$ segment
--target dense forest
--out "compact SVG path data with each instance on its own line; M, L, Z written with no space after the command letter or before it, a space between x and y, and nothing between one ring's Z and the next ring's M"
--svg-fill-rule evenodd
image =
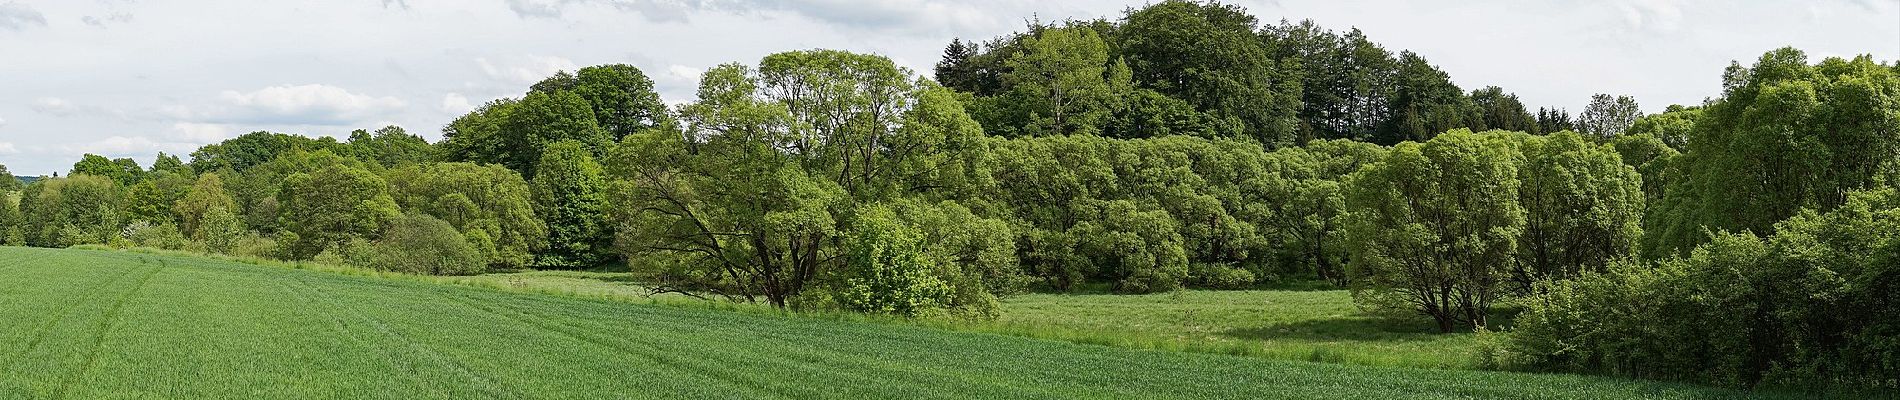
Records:
M1483 355L1496 368L1600 373L1725 385L1892 387L1900 373L1900 102L1900 65L1861 57L1814 60L1795 48L1776 49L1721 71L1721 91L1701 103L1645 115L1632 97L1599 94L1581 111L1530 107L1499 86L1466 90L1418 53L1388 50L1357 30L1333 31L1311 21L1264 23L1234 5L1167 0L1108 19L1029 23L1022 31L986 40L953 39L927 76L880 56L831 50L790 51L706 71L694 100L668 107L641 69L605 64L549 76L519 97L494 100L446 125L435 144L395 126L333 138L258 131L150 163L86 154L66 175L0 183L0 244L50 247L107 244L322 262L422 274L458 275L521 269L582 269L621 264L652 275L654 290L790 308L993 319L998 297L1033 291L1163 292L1185 288L1230 289L1293 281L1317 281L1347 289L1365 309L1433 320L1442 331L1503 330L1504 340ZM1514 316L1509 328L1490 321L1501 310Z

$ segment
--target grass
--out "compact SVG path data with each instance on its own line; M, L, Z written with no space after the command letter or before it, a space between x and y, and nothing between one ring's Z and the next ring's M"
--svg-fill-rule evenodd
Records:
M1005 298L1002 302L1003 315L997 323L1030 331L1039 330L1063 333L1044 336L1094 336L1106 341L1149 342L1154 344L1139 347L1182 348L1283 359L1382 366L1467 369L1476 368L1477 338L1472 334L1439 334L1430 320L1384 318L1367 315L1355 307L1348 292L1340 290L1259 290L1251 291L1187 291L1149 295L1071 294L1031 294Z
M598 298L511 292L416 279L261 266L216 259L118 251L0 248L0 341L0 398L1051 398L1740 398L1747 394L1693 386L1581 376L1368 367L1107 347L903 325L634 303Z

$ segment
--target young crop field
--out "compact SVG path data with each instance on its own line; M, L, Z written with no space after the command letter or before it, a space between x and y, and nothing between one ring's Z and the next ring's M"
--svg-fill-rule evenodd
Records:
M1695 386L1579 376L1353 366L1110 347L909 326L733 312L530 293L252 265L220 260L109 251L0 248L0 398L1049 398L1536 398L1540 399L1739 398L1745 394Z

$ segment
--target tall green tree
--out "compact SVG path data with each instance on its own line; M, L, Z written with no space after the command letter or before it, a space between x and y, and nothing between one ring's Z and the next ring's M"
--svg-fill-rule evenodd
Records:
M478 165L466 163L425 163L389 171L385 177L390 183L392 196L405 211L424 213L452 224L482 254L486 263L495 268L517 269L531 265L535 254L547 246L548 225L535 213L533 191L528 183L516 172L497 165Z
M504 130L514 111L519 106L519 101L514 99L498 99L484 104L452 121L442 129L443 140L436 144L439 153L446 161L461 161L485 164L502 164L514 168L515 164L507 162L511 156L506 140L507 136Z
M946 87L968 92L975 92L976 71L971 59L982 53L981 43L967 42L954 37L952 42L946 47L940 60L933 69L935 81Z
M1516 135L1522 142L1523 163L1519 173L1519 201L1526 215L1514 276L1519 281L1518 290L1528 291L1533 283L1540 280L1574 278L1585 272L1601 272L1613 261L1633 257L1638 247L1644 204L1641 177L1635 169L1623 163L1613 148L1598 146L1577 133L1565 131L1542 137Z
M537 174L532 181L532 194L536 214L542 218L547 230L548 248L535 256L534 266L550 268L583 268L595 266L605 261L610 254L612 234L604 215L605 208L603 170L587 148L579 142L569 140L553 143L542 155L537 167Z
M314 152L324 150L335 152L348 153L336 139L328 137L314 138L298 135L257 131L213 144L201 147L191 154L192 158L191 167L198 173L213 172L227 169L238 172L245 171L253 167L267 163L285 154L295 151Z
M1577 119L1577 130L1602 140L1607 140L1628 130L1643 114L1635 99L1629 96L1613 96L1606 94L1596 94Z
M1371 41L1357 28L1341 33L1324 29L1310 19L1294 23L1283 20L1278 24L1264 27L1260 34L1275 59L1295 61L1305 69L1301 75L1302 89L1302 108L1300 114L1303 142L1315 139L1345 139L1372 141L1376 131L1394 116L1390 101L1396 90L1397 61L1391 52Z
M1645 242L1645 255L1659 256L1684 252L1705 239L1705 232L1746 231L1765 236L1774 232L1773 225L1805 208L1827 211L1841 204L1849 191L1875 186L1893 172L1896 147L1900 142L1900 76L1893 68L1881 65L1866 55L1852 59L1830 58L1812 66L1803 52L1788 47L1764 54L1751 68L1732 65L1724 76L1724 95L1701 110L1689 138L1688 149L1671 164L1680 170L1680 179L1672 179Z
M185 197L188 191L196 180L196 176L189 173L188 169L179 168L152 173L149 177L129 187L127 203L128 220L135 222L141 221L157 225L166 225L178 223L172 211L173 205Z
M402 214L389 194L387 182L369 170L334 162L309 172L294 173L285 178L277 194L281 226L296 239L278 245L283 248L285 257L291 259L307 259L327 250L334 250L352 242L374 240L390 222Z
M90 175L104 177L112 180L122 186L131 186L143 179L144 170L138 166L136 162L130 159L109 159L103 156L92 154L85 154L79 162L75 163L68 175Z
M551 92L531 92L515 106L502 126L503 158L500 163L531 178L536 175L536 167L544 151L553 144L563 141L575 141L591 154L600 155L613 141L611 134L598 125L590 102L574 92L562 90Z
M1568 130L1577 130L1576 122L1571 118L1569 113L1565 110L1557 108L1550 108L1540 107L1535 117L1538 129L1534 132L1548 134Z
M1477 129L1514 131L1535 133L1539 127L1536 121L1515 94L1507 93L1495 85L1473 91L1469 97L1480 117L1474 127Z
M175 215L181 233L205 251L216 253L230 252L247 231L237 203L225 190L222 177L214 173L208 173L198 177L185 196L173 206L172 211Z
M1350 268L1356 300L1373 307L1416 311L1434 318L1442 332L1451 332L1463 323L1484 327L1492 302L1500 297L1525 224L1525 211L1519 202L1519 170L1515 146L1499 134L1481 134L1457 129L1423 143L1406 142L1392 148L1383 159L1362 169L1348 178L1346 203L1350 210L1349 236L1353 250Z
M420 136L408 134L402 127L392 125L378 129L372 133L361 130L353 131L346 145L351 155L360 160L372 162L387 168L426 162L436 158L435 149Z
M1011 55L1004 64L1010 71L1002 76L1008 94L992 100L1008 102L1008 116L989 125L996 131L1026 135L1098 133L1117 103L1115 88L1128 86L1126 75L1121 82L1109 82L1107 45L1094 30L1084 26L1040 29L1022 40L1022 52Z
M1297 138L1300 84L1295 74L1269 57L1256 33L1256 19L1237 6L1180 0L1169 0L1128 12L1116 34L1121 54L1131 68L1133 80L1139 85L1182 100L1216 116L1258 142L1271 147L1294 145Z
M1695 121L1700 117L1701 107L1686 107L1679 105L1670 105L1663 113L1644 116L1636 120L1624 133L1630 135L1649 135L1657 138L1671 148L1678 151L1687 149L1687 144L1695 125Z
M81 244L102 244L118 237L123 226L124 190L118 183L107 177L88 174L79 174L61 178L41 179L26 187L21 196L19 207L22 217L24 239L28 244L41 247L65 247Z
M657 130L628 137L609 161L615 181L613 208L624 251L636 264L661 266L664 287L787 306L818 280L836 272L842 234L848 228L854 204L916 195L959 196L984 183L978 160L984 149L980 127L966 114L953 93L897 67L885 57L821 50L771 54L755 70L735 63L713 68L702 79L697 102L682 107L682 131Z
M1480 115L1461 89L1451 82L1449 75L1430 63L1421 56L1409 51L1402 51L1398 57L1395 78L1396 89L1391 100L1392 117L1374 138L1375 143L1390 145L1403 141L1424 141L1451 129L1472 127Z

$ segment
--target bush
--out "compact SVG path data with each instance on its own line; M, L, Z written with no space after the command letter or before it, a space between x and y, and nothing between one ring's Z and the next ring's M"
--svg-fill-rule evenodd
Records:
M275 258L280 253L276 240L253 232L244 232L235 238L231 243L230 248L222 253L234 256L256 258Z
M937 277L936 265L923 248L922 234L895 221L894 214L887 208L875 207L859 217L847 240L846 263L833 295L839 306L854 311L914 317L939 310L952 300L953 291L949 284Z
M382 238L373 245L367 258L367 266L381 270L409 273L437 275L469 275L485 272L486 265L479 251L448 223L425 214L411 213L399 218L387 229Z
M168 223L155 225L143 221L128 225L124 230L124 236L133 246L174 250L183 249L186 245L187 240L174 225Z
M1190 284L1196 287L1215 289L1242 289L1250 287L1257 282L1257 277L1253 272L1246 269L1233 267L1228 265L1207 263L1198 263L1191 266L1189 274Z
M1527 369L1597 372L1645 378L1680 379L1743 387L1761 385L1892 389L1900 370L1900 312L1900 232L1900 196L1891 189L1850 195L1845 205L1824 215L1808 211L1776 225L1777 236L1765 239L1749 234L1720 234L1685 257L1666 260L1652 265L1624 265L1602 274L1587 274L1573 281L1547 285L1527 301L1508 342L1492 358L1503 366Z

